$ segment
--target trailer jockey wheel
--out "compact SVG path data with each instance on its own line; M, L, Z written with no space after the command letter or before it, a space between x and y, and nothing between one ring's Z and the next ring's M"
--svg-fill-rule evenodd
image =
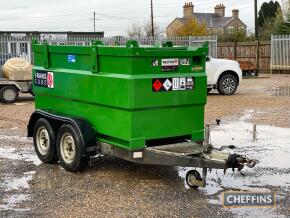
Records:
M200 174L197 170L191 170L187 172L186 177L186 184L191 188L196 189L200 187L200 185L196 185L202 181L202 178Z
M56 144L57 150L57 154L61 164L64 169L71 172L75 172L80 171L87 167L89 160L89 156L87 156L83 150L84 146L84 144L81 138L74 127L71 125L67 124L63 124L59 130Z
M49 164L56 163L58 159L57 160L56 148L55 144L56 140L55 134L52 127L48 121L49 120L47 120L43 118L39 118L35 124L33 135L33 141L35 150L37 155L42 162L45 163Z

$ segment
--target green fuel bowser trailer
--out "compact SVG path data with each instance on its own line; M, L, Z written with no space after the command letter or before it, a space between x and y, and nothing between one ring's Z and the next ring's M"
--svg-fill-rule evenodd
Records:
M68 171L80 171L86 167L91 156L98 152L142 164L166 165L196 167L202 168L202 178L197 171L188 171L186 179L188 185L194 188L205 185L206 172L208 168L214 168L221 169L234 168L242 169L244 165L254 167L255 161L240 155L224 153L213 148L208 142L208 127L204 129L204 109L207 98L207 78L205 72L205 58L208 52L207 44L200 48L182 47L173 47L169 41L158 47L140 47L136 41L128 41L126 45L113 47L103 45L100 41L93 42L91 46L84 46L50 45L46 42L40 43L34 41L33 46L34 53L33 90L35 94L35 111L31 116L28 126L28 136L33 138L35 150L39 158L45 163L53 163L58 161Z

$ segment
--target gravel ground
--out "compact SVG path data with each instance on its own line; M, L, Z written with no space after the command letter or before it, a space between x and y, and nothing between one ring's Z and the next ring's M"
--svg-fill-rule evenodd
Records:
M171 167L143 166L108 157L93 157L88 168L85 172L75 174L66 172L58 165L49 165L41 164L34 153L31 139L26 139L26 126L30 115L34 108L34 103L31 97L24 95L18 103L13 105L0 105L0 217L139 217L231 217L242 216L273 217L290 215L289 185L290 177L288 160L278 169L260 166L250 171L245 171L250 175L245 179L236 174L230 174L221 180L215 175L209 176L207 188L196 190L187 189L183 181L185 169ZM214 92L209 94L206 110L206 123L215 123L216 118L222 120L222 130L229 132L226 125L232 123L242 129L243 125L254 123L261 125L273 126L273 133L285 130L285 135L281 139L283 143L288 140L287 130L290 126L290 97L277 97L274 90L276 86L290 85L290 75L274 75L270 78L244 80L236 95L228 97L219 95ZM279 192L283 197L283 203L279 204L278 209L243 211L225 209L220 206L220 193L225 190L269 190ZM219 137L226 141L225 137L219 135L218 127L213 134L213 141L219 142ZM256 148L251 148L249 154L259 153ZM253 184L260 179L262 184ZM269 140L270 145L277 142ZM266 155L259 158L266 160ZM276 179L281 177L281 183ZM247 118L239 119L243 116Z

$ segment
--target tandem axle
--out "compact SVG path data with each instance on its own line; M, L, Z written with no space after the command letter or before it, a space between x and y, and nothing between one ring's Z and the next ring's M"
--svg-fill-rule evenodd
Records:
M205 187L206 183L206 177L208 169L221 169L225 170L229 168L241 170L245 165L251 168L255 166L256 161L241 155L226 153L212 147L209 143L209 127L207 126L205 130L206 139L203 144L195 143L188 140L180 141L176 143L169 143L160 145L148 146L141 150L132 151L107 143L103 140L97 138L97 133L88 122L83 119L69 117L41 110L36 110L31 116L28 127L28 137L33 137L35 150L39 158L45 163L53 163L59 161L66 170L74 172L83 170L87 165L91 156L98 152L105 155L109 155L139 164L170 166L193 167L202 168L202 176L195 170L187 171L186 178L187 185L192 188Z

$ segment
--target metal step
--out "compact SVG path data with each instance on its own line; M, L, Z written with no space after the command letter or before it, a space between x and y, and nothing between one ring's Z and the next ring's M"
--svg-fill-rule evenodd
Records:
M194 155L201 154L203 150L203 146L192 142L184 142L180 143L170 144L165 145L149 147L146 148L146 150L162 153L165 153L184 156Z

